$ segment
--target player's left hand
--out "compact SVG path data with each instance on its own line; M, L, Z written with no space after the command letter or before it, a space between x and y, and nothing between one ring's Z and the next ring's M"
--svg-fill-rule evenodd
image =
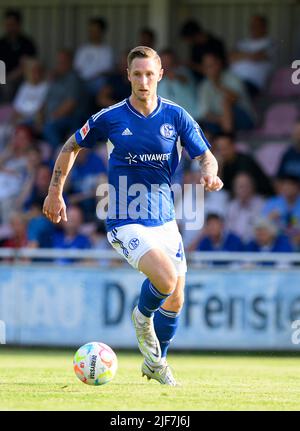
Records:
M223 183L221 179L217 176L213 175L203 175L200 180L200 184L203 184L205 189L205 191L210 191L210 192L214 191L218 191L222 189L223 185Z

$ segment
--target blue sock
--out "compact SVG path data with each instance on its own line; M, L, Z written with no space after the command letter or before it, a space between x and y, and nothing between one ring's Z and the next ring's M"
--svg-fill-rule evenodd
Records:
M151 317L154 313L164 303L166 299L171 294L164 294L158 291L153 285L148 278L143 282L139 299L138 308L141 313L147 317Z
M154 325L155 331L160 343L161 348L162 358L166 357L167 353L170 343L176 332L179 322L179 313L168 311L162 308L158 308L160 309L155 312L154 319Z

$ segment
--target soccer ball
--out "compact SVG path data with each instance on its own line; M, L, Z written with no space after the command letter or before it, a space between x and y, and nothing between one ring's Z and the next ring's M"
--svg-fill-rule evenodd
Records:
M117 356L111 348L105 344L100 342L91 342L84 345L78 349L74 356L73 363L76 376L84 383L91 385L102 385L111 381L115 375L118 367Z

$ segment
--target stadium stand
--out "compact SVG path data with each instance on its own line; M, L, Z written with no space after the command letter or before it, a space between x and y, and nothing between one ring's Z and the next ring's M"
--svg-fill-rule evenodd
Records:
M84 104L80 95L81 81L72 67L72 53L61 46L50 66L43 65L37 53L36 41L28 34L33 47L29 61L20 62L23 68L18 84L19 92L7 101L7 95L0 100L0 147L3 155L9 150L11 160L22 160L22 183L18 185L18 200L15 193L8 201L7 193L0 194L0 228L1 246L8 244L12 237L10 218L16 210L21 210L27 221L27 234L31 247L49 247L49 238L53 233L42 223L40 210L46 189L38 191L37 185L41 179L41 172L51 171L60 144L79 123L79 118L86 118L100 108L119 101L128 95L129 89L124 72L127 49L119 54L111 45L101 40L101 46L109 46L110 56L115 62L114 66L101 75L102 89ZM239 131L234 126L231 131L234 136L235 146L240 162L230 161L237 167L231 181L244 170L242 163L250 163L253 168L246 169L252 180L256 181L255 169L259 169L260 174L270 185L266 189L258 188L258 197L262 199L263 194L276 196L277 191L275 179L283 156L290 148L289 143L293 128L299 117L299 103L300 85L294 85L291 80L292 69L286 64L279 64L274 47L276 38L270 25L265 39L261 36L272 63L273 71L268 73L269 77L259 89L259 95L246 102L250 113L256 112L257 125L253 130ZM229 65L238 59L226 54L230 50L223 39L203 29L198 20L194 17L182 24L179 34L189 51L188 62L169 49L161 50L166 74L161 83L162 95L172 99L181 105L186 98L186 108L197 118L197 100L189 100L190 95L198 99L198 105L203 103L201 89L206 81L201 64L208 54L219 57L228 68L233 81L238 83L239 95L244 95L245 87L234 74L235 67ZM78 204L83 210L83 230L89 237L89 247L99 247L106 251L107 244L92 206L97 204L95 195L97 175L94 168L91 179L87 174L87 168L79 163L68 183L68 203ZM45 96L35 86L42 86L42 90L48 89L45 106L49 105L51 98L60 97L60 87L64 81L60 76L60 69L64 68L64 63L68 63L62 73L69 79L76 105L80 99L80 112L72 122L72 115L66 115L67 124L59 127L59 118L63 118L63 105L67 98L66 91L60 102L56 121L50 119L55 110L48 106L47 116L44 107L39 108ZM226 205L232 205L235 198L233 188L227 185L221 200L213 196L206 198L208 211L223 207L219 214L225 217L224 226L228 226ZM17 100L25 87L28 91L28 84L31 90L23 95L22 103L28 104L30 99L35 93L37 111L30 119L16 114ZM32 136L31 142L24 142L24 152L12 145L16 131L25 124L31 130ZM137 44L147 36L152 44L158 45L158 36L150 27L141 27L131 44ZM193 176L191 162L184 157L176 181L182 184ZM97 150L97 162L94 167L99 166L100 173L105 174L106 159L106 147L102 144ZM105 22L105 29L111 26L110 21L95 21L88 19L89 40L93 37L92 33L101 22ZM81 196L82 188L78 187L82 168L85 181L89 188L88 196ZM0 177L3 181L8 178L7 161L1 160ZM261 16L254 15L249 21L263 27L267 23ZM207 136L213 144L213 149L218 155L218 150L215 146L213 130L206 130ZM182 224L183 235L187 240L187 245L193 238L185 232ZM219 155L220 169L226 171L226 163L221 164L223 155ZM74 48L74 52L79 52L83 45L79 43ZM83 157L90 165L92 153ZM37 80L31 78L34 71L29 69L37 69ZM246 50L250 49L254 41L249 39ZM222 122L218 124L219 132L223 133ZM255 217L261 215L258 208ZM200 125L206 126L200 118ZM235 49L243 44L238 42ZM236 110L234 103L231 108Z

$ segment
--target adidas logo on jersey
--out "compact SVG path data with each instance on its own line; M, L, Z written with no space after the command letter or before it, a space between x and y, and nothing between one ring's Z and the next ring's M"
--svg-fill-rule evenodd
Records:
M126 136L133 135L133 134L127 127L122 133L123 136Z

